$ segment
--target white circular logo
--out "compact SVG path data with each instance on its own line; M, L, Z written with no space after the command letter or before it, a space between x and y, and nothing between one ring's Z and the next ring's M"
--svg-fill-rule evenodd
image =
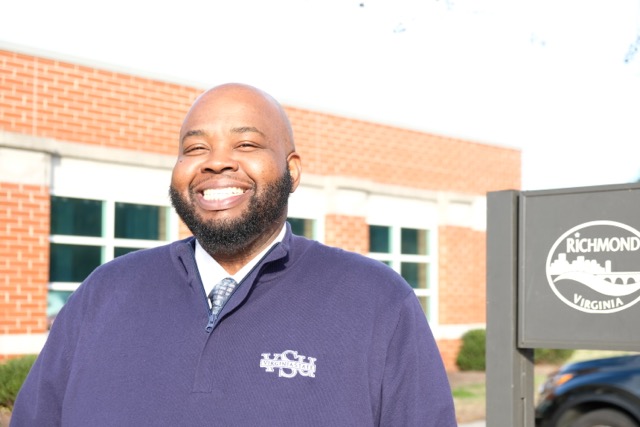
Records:
M549 285L557 297L563 302L574 309L588 313L614 313L628 308L640 301L640 232L624 223L603 220L584 223L569 230L557 239L548 254L546 265L546 274Z

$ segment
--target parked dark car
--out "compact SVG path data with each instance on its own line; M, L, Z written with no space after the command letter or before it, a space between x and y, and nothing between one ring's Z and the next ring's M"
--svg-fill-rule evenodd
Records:
M605 358L567 364L551 375L541 389L536 411L536 426L546 427L640 427L640 354Z

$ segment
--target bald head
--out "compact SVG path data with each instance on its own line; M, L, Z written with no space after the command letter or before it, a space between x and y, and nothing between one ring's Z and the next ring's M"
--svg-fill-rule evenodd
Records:
M180 140L184 138L185 125L193 114L201 114L201 110L206 110L221 105L231 108L237 107L254 111L269 121L280 141L284 146L287 153L295 152L295 147L292 127L288 117L283 107L277 100L267 93L255 87L246 84L234 83L227 83L209 89L197 98L186 115L181 131Z

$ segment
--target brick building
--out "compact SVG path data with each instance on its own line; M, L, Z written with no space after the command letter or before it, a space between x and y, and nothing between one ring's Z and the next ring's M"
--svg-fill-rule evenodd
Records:
M39 351L46 337L48 322L86 275L99 264L132 250L165 243L189 234L170 208L167 189L177 150L177 136L183 116L196 96L206 88L186 85L13 46L0 47L0 358ZM294 127L297 150L303 158L302 184L291 199L289 216L296 232L335 246L365 254L390 264L415 287L439 344L448 369L453 369L462 333L485 325L485 212L487 191L520 188L520 151L323 113L285 105Z

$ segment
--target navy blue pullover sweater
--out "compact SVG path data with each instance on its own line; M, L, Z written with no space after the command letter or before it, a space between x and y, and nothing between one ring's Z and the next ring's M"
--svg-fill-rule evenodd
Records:
M17 398L10 426L302 426L411 426L456 427L450 388L436 344L414 292L398 274L378 261L295 236L288 230L283 242L276 245L238 287L214 322L195 262L193 238L123 256L96 269L74 293L56 318L46 343Z

